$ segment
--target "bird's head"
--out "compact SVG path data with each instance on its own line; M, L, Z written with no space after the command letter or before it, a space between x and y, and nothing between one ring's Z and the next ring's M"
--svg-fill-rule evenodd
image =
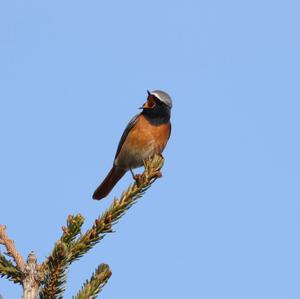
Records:
M172 100L170 96L165 92L160 90L155 90L153 91L147 91L148 94L147 99L146 103L140 108L143 109L143 113L144 113L150 116L170 116L170 114L172 107Z

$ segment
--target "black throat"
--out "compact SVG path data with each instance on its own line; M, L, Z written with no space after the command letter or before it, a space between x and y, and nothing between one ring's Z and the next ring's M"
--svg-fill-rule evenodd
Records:
M145 116L153 125L159 125L169 123L170 119L170 109L166 107L156 107L153 109L143 109L142 113L141 114Z

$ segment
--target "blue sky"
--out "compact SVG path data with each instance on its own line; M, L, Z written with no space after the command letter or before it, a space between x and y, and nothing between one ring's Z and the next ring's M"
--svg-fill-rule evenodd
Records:
M111 265L113 275L100 298L247 299L300 299L300 249L299 232L300 166L299 117L300 101L299 80L300 74L299 1L156 1L16 1L12 0L0 3L0 125L1 129L0 168L0 222L7 225L9 235L24 256L34 249L41 263L50 252L69 214L82 213L86 218L85 229L131 181L129 173L106 200L95 202L90 198L94 189L110 168L120 136L127 123L145 100L147 89L164 89L173 97L172 135L164 155L166 159L163 176L115 227L116 233L108 236L86 256L70 268L66 298L71 298L101 261ZM20 298L21 288L1 278L0 293L6 298Z

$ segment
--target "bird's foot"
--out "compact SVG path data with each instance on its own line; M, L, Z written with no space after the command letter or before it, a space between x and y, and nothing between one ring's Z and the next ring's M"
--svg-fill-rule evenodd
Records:
M130 167L130 170L132 177L138 185L139 181L139 180L141 176L141 174L134 174L134 173Z
M137 183L139 180L142 175L140 174L135 174L133 177L133 178Z

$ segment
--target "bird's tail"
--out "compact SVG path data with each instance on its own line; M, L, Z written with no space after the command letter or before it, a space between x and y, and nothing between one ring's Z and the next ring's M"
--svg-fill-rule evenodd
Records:
M107 196L119 180L123 177L126 172L126 170L122 168L118 167L114 165L102 183L98 186L93 195L93 199L99 200Z

